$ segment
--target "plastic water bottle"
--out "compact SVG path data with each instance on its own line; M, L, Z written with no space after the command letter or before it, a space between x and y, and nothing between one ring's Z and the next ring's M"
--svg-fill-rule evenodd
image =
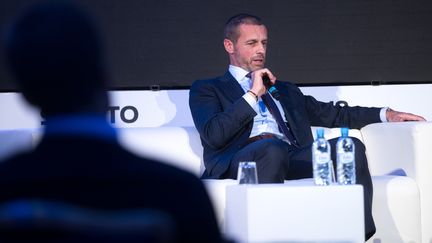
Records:
M329 142L324 138L324 130L321 128L317 128L317 139L313 142L312 147L313 172L314 181L316 185L324 186L332 184L332 175L331 171L333 168L331 158L331 150Z
M352 139L348 137L348 128L341 128L341 136L338 140L336 145L337 161L337 182L340 184L345 185L356 184L355 158L355 146Z

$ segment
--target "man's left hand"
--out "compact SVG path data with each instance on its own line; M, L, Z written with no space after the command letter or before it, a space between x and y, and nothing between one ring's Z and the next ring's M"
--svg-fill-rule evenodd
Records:
M392 122L414 121L426 121L426 119L420 116L409 113L402 112L391 110L393 109L388 108L386 112L386 115L387 121Z

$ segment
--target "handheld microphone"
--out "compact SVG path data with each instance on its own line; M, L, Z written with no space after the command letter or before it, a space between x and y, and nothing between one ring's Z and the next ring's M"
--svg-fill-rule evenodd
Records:
M274 99L279 100L280 96L279 92L278 91L271 82L269 77L267 73L264 73L262 77L263 83L266 88L270 94L271 94Z

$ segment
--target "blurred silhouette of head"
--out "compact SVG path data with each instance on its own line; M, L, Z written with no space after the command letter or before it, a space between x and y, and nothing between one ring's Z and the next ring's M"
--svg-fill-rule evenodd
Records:
M70 3L49 2L33 6L25 11L15 20L6 36L6 54L11 69L17 80L20 89L26 99L32 104L40 108L43 115L47 117L57 115L79 112L105 112L107 105L107 95L105 91L105 78L99 36L92 19L76 6Z

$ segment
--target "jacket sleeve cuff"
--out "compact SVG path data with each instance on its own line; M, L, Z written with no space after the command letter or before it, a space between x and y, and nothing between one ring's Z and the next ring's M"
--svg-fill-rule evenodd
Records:
M381 122L388 122L388 121L386 117L386 113L389 107L383 107L382 109L381 107L380 114L380 118Z

